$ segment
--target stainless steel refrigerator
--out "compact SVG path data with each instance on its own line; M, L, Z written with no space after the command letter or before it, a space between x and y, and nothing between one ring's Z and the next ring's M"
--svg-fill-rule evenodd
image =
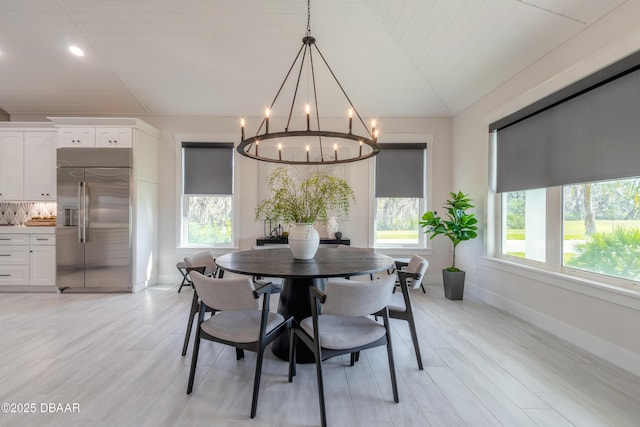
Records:
M130 148L59 148L57 152L57 213L56 240L56 285L62 291L67 289L116 290L131 290L131 174L132 154Z

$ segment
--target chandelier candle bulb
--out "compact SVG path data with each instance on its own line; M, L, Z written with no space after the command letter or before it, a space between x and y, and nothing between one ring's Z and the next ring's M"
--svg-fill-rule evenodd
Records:
M256 140L255 147L255 153L257 157L259 154L258 150L259 146L259 141Z
M352 132L353 113L353 109L349 109L348 113L349 121L349 134L353 133ZM360 146L362 145L362 141L360 141Z
M266 109L265 118L265 133L269 134L269 123L270 109Z
M334 144L334 152L336 162L338 160L337 151L337 144Z
M309 161L309 155L310 147L308 144L306 147L306 159L308 163Z
M278 145L278 150L279 160L282 160L282 145L280 142Z
M308 103L305 108L306 112L306 116L307 130L310 130L310 107Z
M359 156L362 156L362 148L363 142L361 141L359 141Z
M245 138L245 120L243 119L241 119L241 137L243 141Z

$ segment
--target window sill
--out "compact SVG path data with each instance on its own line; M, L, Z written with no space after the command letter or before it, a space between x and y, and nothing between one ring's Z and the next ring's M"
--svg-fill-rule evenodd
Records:
M499 258L489 257L483 257L487 262L487 266L513 274L521 276L577 293L620 305L640 311L640 289L632 289L625 287L602 282L560 272L552 271L536 266L519 263Z
M378 253L384 254L393 257L409 257L413 255L426 256L430 256L434 253L432 248L406 247L376 247L375 250Z

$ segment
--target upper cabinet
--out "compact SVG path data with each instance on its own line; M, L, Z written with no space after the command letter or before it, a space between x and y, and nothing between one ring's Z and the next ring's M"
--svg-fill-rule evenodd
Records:
M33 123L5 122L0 125L0 201L56 201L56 139L57 133L52 124Z
M29 200L56 201L56 131L51 132L24 132L24 199Z
M111 128L96 128L96 147L132 147L132 128L122 128L115 127Z
M60 128L58 131L58 147L95 147L96 143L96 132L94 127L72 127L70 128Z
M0 132L0 201L22 200L23 196L24 187L24 132L16 131L9 131L5 132Z
M133 131L131 127L60 127L58 131L58 147L120 147L131 148Z

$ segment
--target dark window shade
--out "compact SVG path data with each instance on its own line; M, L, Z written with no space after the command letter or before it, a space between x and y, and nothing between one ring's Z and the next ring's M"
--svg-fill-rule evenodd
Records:
M515 191L561 185L630 177L640 175L640 71L633 71L556 105L508 126L497 130L497 192Z
M404 143L402 144L380 144L381 149L379 154L375 157L376 161L375 186L375 197L384 197L389 198L393 197L420 198L424 198L424 151L427 147L425 143L408 144Z
M233 144L225 143L195 143L183 142L183 194L194 195L206 194L213 195L233 195Z

